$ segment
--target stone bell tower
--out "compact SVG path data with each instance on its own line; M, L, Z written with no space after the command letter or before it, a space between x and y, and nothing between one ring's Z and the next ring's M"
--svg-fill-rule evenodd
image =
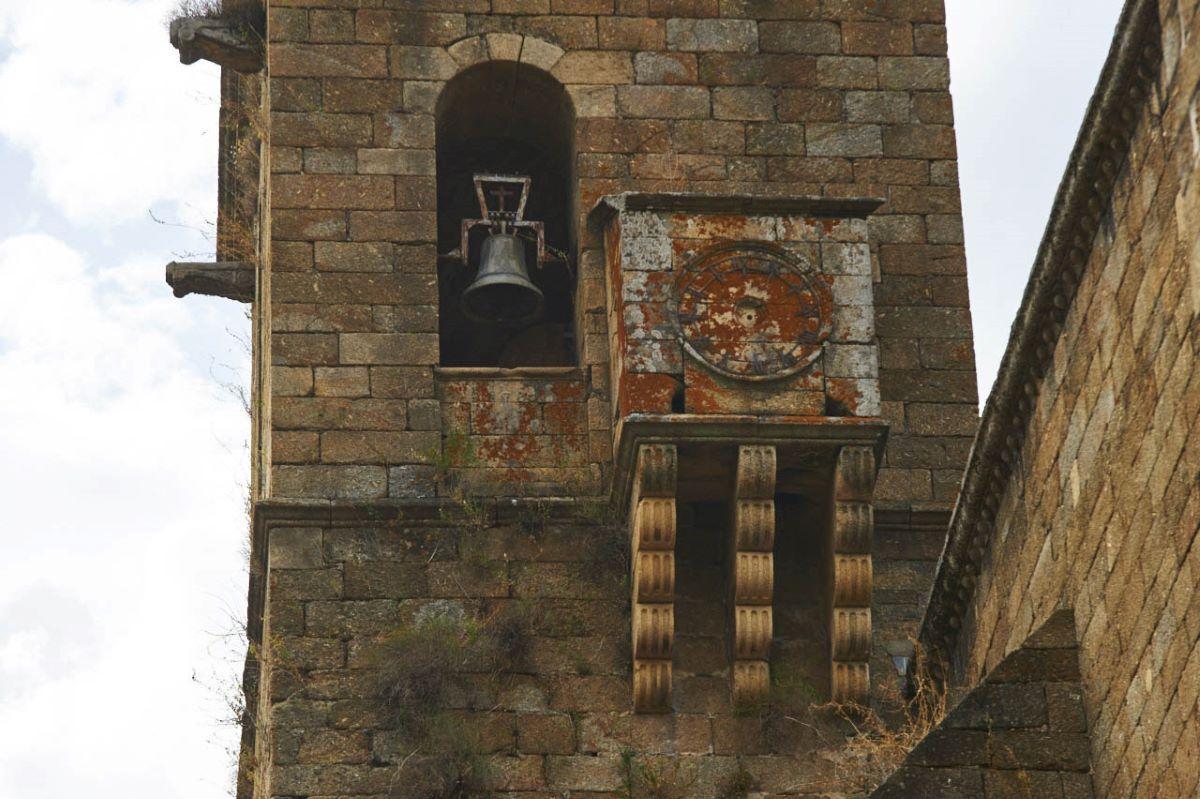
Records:
M976 420L976 398L942 0L305 0L269 0L174 24L171 35L183 58L223 63L221 251L215 264L172 264L168 276L179 295L193 291L253 302L255 332L254 529L241 796L633 796L651 771L691 783L684 795L714 796L736 783L772 796L819 791L833 776L810 727L781 721L789 709L832 700L865 703L905 666Z

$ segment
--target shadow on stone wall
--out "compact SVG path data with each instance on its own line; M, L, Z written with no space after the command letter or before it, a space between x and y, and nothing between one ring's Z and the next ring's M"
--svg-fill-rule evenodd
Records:
M1060 610L1003 661L951 711L941 725L913 750L902 766L872 794L872 799L1013 799L1029 797L1040 799L1088 799L1092 796L1089 743L1083 706L1073 611Z

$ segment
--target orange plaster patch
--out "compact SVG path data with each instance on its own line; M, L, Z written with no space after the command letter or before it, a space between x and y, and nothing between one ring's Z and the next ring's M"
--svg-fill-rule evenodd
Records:
M847 416L858 416L862 397L859 391L859 381L851 378L826 378L826 391L833 404L841 407Z
M558 402L554 403L547 403L543 408L543 415L546 431L551 434L565 434L578 435L586 433L586 418L583 404L575 402Z
M630 373L624 376L621 382L619 398L619 406L622 414L644 413L653 414L665 414L671 412L673 399L679 387L678 379L668 374Z
M786 378L779 381L753 384L733 381L714 374L690 359L685 366L685 408L687 413L701 415L744 414L758 416L821 416L824 412L824 395L821 376L808 373Z

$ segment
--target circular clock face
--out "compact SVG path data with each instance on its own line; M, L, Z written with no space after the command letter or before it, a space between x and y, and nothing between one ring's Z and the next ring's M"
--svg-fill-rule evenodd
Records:
M818 356L831 328L832 299L828 286L813 277L806 263L778 246L764 242L723 243L697 254L683 269L677 281L677 319L680 336L688 353L713 371L734 379L760 381L778 379L807 368Z

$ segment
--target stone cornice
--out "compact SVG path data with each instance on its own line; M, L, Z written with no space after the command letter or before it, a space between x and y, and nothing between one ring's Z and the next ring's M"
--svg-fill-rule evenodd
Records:
M1054 350L1123 165L1128 157L1130 144L1161 63L1157 1L1128 0L1120 18L1115 37L1065 173L1017 315L993 390L986 404L951 523L920 636L923 646L950 663L989 543L995 516L1019 457L1044 375L1050 367Z
M889 427L881 419L866 417L819 417L669 414L665 415L633 414L618 420L615 473L627 478L615 480L613 488L614 507L627 507L638 451L641 446L656 444L724 444L730 446L755 445L777 447L782 453L798 448L813 451L821 450L833 453L845 446L868 446L874 450L877 464L881 462Z
M552 367L515 367L511 368L493 367L434 367L434 374L441 380L469 380L492 379L500 380L519 379L568 380L583 380L587 378L587 370L578 366Z
M588 216L595 223L602 224L621 211L656 211L699 214L738 215L776 215L839 218L866 218L885 203L885 199L868 197L725 195L665 192L629 192L602 197Z

